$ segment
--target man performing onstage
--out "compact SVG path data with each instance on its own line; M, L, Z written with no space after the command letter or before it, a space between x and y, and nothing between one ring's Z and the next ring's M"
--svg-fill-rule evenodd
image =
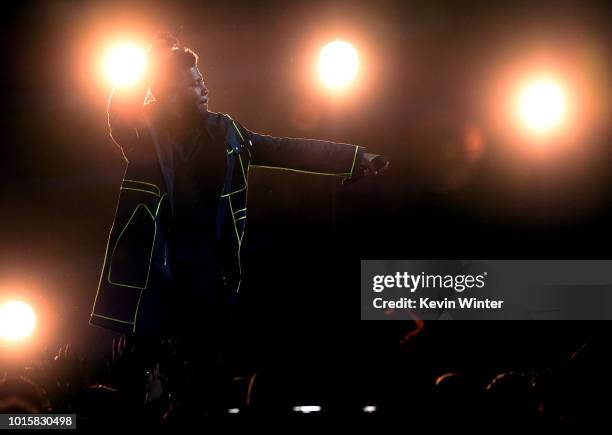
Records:
M197 331L199 345L212 349L220 346L232 305L240 287L241 271L240 253L247 215L248 170L250 165L337 176L350 180L366 175L377 174L389 165L384 157L368 153L360 146L308 139L278 138L251 132L227 115L208 111L208 91L197 65L197 55L188 49L180 47L174 37L165 35L157 38L148 54L150 69L149 77L139 90L115 88L109 101L108 118L112 138L121 149L128 163L122 184L114 223L109 238L90 323L127 334L178 334Z

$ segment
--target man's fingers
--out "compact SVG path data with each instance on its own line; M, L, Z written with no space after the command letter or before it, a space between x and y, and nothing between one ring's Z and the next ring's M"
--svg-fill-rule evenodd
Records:
M381 173L387 170L389 166L389 162L388 160L386 161L384 166L378 170L378 173Z
M362 166L364 176L373 175L378 175L387 169L389 165L389 162L386 157L377 154L365 153L361 164Z
M364 175L369 175L373 174L376 175L377 173L377 169L373 162L370 160L366 160L366 166L364 171Z

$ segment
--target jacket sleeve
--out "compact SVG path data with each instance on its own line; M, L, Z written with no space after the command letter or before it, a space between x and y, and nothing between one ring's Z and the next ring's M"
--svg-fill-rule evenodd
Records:
M355 145L313 139L293 138L282 138L259 134L245 129L250 141L252 151L251 166L282 169L314 174L353 177L358 173L361 159L365 148Z
M113 90L109 99L107 111L109 131L111 137L117 146L121 148L126 157L137 143L141 133L143 114L143 106L146 92L141 89L121 89L117 88Z

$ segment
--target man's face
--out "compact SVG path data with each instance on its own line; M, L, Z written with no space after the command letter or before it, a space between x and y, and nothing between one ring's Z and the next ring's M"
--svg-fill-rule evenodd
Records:
M180 84L178 85L173 103L175 113L179 115L188 117L194 114L206 114L208 110L208 90L205 85L203 77L197 67L193 67L184 72L180 80Z

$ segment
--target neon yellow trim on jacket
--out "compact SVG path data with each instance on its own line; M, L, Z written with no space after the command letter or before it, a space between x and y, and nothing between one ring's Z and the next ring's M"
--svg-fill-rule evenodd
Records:
M125 179L124 177L123 182L128 182L132 183L143 184L149 186L151 186L155 188L158 194L158 197L161 193L160 190L158 186L152 183L140 181L139 180Z
M227 197L240 192L245 190L248 188L245 186L235 191L229 193L223 194L222 193L221 197Z
M136 322L133 322L117 319L110 317L97 314L92 312L90 316L102 318L108 320L120 323L130 324L134 324Z
M157 193L142 189L138 189L129 187L122 187L119 189L124 190L129 190L142 192L151 194L157 197L159 197L159 195Z
M157 223L153 214L145 204L140 203L136 207L130 218L120 233L115 243L111 256L108 275L107 276L107 281L111 284L124 287L130 288L141 289L141 290L146 288L148 283L153 255L157 231ZM149 264L146 277L145 282L143 286L135 286L126 284L122 284L117 282L112 281L111 277L112 271L112 260L114 257L116 249L124 233L129 226L134 217L138 211L142 206L149 214L154 224L154 232L150 255Z
M351 167L350 176L352 176L355 167L356 159L358 154L359 146L355 146L355 152L353 162Z

